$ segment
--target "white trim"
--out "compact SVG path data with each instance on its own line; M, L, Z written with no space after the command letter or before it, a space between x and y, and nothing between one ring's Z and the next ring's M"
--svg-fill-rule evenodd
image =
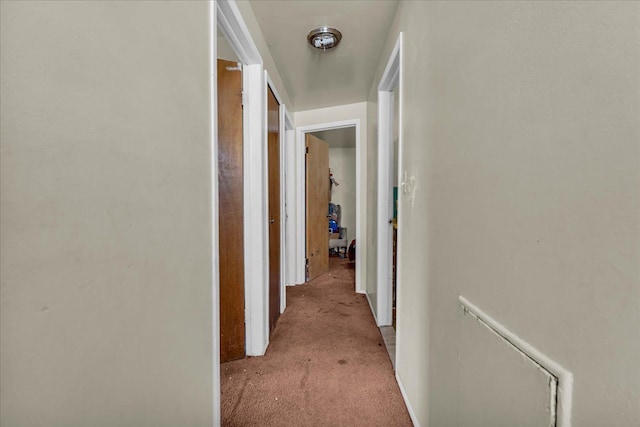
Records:
M255 44L250 33L234 0L216 0L217 12L217 19L218 27L226 38L238 57L239 61L245 64L262 64L262 59L258 49Z
M297 243L298 249L298 283L305 283L305 254L306 248L305 239L306 235L305 174L305 134L308 133L342 128L355 127L356 137L356 229L355 237L357 245L355 265L356 269L356 275L355 292L360 293L366 293L363 281L363 262L366 258L366 247L362 235L364 225L363 214L366 210L364 195L366 194L366 184L360 174L365 160L366 148L361 138L360 119L355 119L296 127L297 144L298 180L298 202L299 214L298 218L299 224Z
M244 94L243 135L244 245L246 354L250 356L259 356L265 353L269 341L268 310L268 253L267 200L265 196L266 156L264 124L264 108L265 92L264 88L262 59L249 31L234 0L218 0L216 4L217 10L217 24L243 65L243 90Z
M533 361L558 379L557 388L557 427L571 427L572 396L573 394L573 374L569 371L511 331L505 326L501 324L470 302L463 296L459 296L458 300L464 311L470 313L514 347Z
M280 205L280 313L284 312L286 308L286 265L285 261L286 251L286 217L285 194L285 154L284 147L286 139L285 130L285 116L286 108L284 104L280 103L279 110L279 155L280 193L279 197Z
M279 160L280 184L280 194L279 198L280 202L280 280L280 313L284 312L286 308L286 265L285 261L287 253L286 228L285 182L286 177L285 170L285 136L286 114L286 108L268 72L265 69L266 88L271 90L274 95L279 106L278 116L279 124L279 140L278 144ZM265 111L268 113L268 104ZM268 127L268 119L266 123Z
M266 156L264 104L262 64L246 65L243 70L244 90L246 97L246 104L244 108L243 125L244 221L245 290L246 332L246 354L252 356L263 355L268 344L268 291L269 287L268 236L268 199L266 195L265 169Z
M362 171L366 169L366 143L362 141L360 125L360 121L358 118L356 121L356 219L356 242L360 242L357 246L355 263L356 263L355 273L356 277L355 290L356 293L366 293L366 288L363 280L365 263L368 248L366 244L363 231L366 227L366 180L362 176Z
M393 92L381 91L378 93L379 111L379 120L378 172L377 229L378 241L377 264L377 302L378 326L386 326L392 324L392 298L391 294L392 288L392 270L391 266L392 254L392 234L393 230L391 225L392 207L393 200L390 193L392 187L391 178L393 167L393 100Z
M245 257L245 291L246 329L247 339L246 354L250 356L263 356L269 343L269 268L268 235L268 203L267 156L266 91L262 64L245 66L243 89L246 95L246 103L244 107L244 136L243 153L245 233L244 237Z
M285 104L284 109L283 155L284 161L283 167L284 187L283 200L285 209L283 212L285 223L284 236L285 234L285 244L284 261L285 269L283 273L284 277L284 288L283 292L286 301L286 287L295 284L296 250L296 217L295 213L296 199L295 172L296 172L295 149L295 134L293 121L289 112Z
M399 82L401 63L402 41L402 32L400 32L393 50L386 65L385 70L378 86L378 91L391 91L398 86Z
M414 427L420 427L420 423L419 423L412 406L409 400L406 392L398 374L397 369L395 375L396 381L399 387L402 396L410 416L412 422Z
M394 91L399 98L398 124L399 122L398 176L402 172L401 163L403 143L402 120L403 116L402 103L403 98L402 65L402 31L390 56L378 88L378 124L378 176L377 223L377 273L376 277L377 289L377 317L379 321L378 326L387 326L392 324L392 235L393 231L390 222L393 210L392 181L394 155L393 144L394 106ZM401 265L402 257L398 256L396 268L396 283L399 288L401 280ZM401 228L398 226L397 248L400 249L401 233ZM400 222L399 208L402 192L398 191L398 225Z
M278 116L279 124L279 160L280 182L280 282L280 313L283 313L286 308L286 283L287 267L286 258L287 254L286 223L285 187L286 183L285 163L285 141L286 107L271 78L267 70L265 70L266 84L266 88L271 90L274 95L279 106L279 112ZM268 111L268 104L266 110Z
M286 269L286 274L285 285L290 286L296 284L297 239L296 216L296 202L297 198L296 193L296 162L295 131L287 126L285 132L285 142L284 146L285 156L285 163L284 167L285 177L285 217L286 229L285 233L286 243L285 259Z
M285 110L285 129L288 130L294 130L294 123L290 114L289 109Z
M212 409L212 426L220 425L221 419L220 367L220 332L219 315L220 311L219 286L219 241L218 230L219 218L218 205L219 201L218 192L218 152L217 127L217 12L214 1L209 0L209 22L210 62L209 66L210 74L210 130L211 194L211 232L212 284L211 296L212 312L211 324L212 328L212 392L213 396Z
M304 284L306 279L306 238L305 197L306 190L305 185L306 178L305 175L305 156L306 148L305 141L302 141L296 130L295 143L295 149L296 177L294 185L296 186L296 215L295 222L297 226L296 241L296 272L294 284Z

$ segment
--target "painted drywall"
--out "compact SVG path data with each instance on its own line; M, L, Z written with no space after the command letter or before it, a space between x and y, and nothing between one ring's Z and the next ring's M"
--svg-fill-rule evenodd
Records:
M356 130L354 126L350 127L323 131L313 132L314 136L327 142L330 148L355 148L356 144Z
M393 116L394 120L393 127L393 141L394 149L393 147L394 158L392 175L392 180L393 186L398 187L399 183L399 165L398 161L399 151L399 141L400 135L399 133L400 129L399 118L400 114L399 107L399 95L396 88L396 92L394 92L393 103Z
M415 198L401 197L397 329L397 373L418 423L423 426L459 425L461 393L457 296L463 294L527 342L575 375L572 415L573 426L640 426L640 303L640 23L640 4L631 2L402 2L387 41L369 99L375 104L377 82L400 30L404 32L403 82L402 165L416 179ZM490 395L498 384L487 384L485 392ZM370 142L368 152L376 152Z
M212 282L209 31L208 2L4 2L0 2L1 145L0 238L1 242L0 425L5 426L212 426L213 406Z
M238 62L239 60L235 52L229 43L225 36L218 36L217 39L216 51L217 55L216 55L218 59L222 59L230 61L234 61Z
M349 241L355 238L356 222L356 182L355 165L356 159L355 148L329 148L329 166L333 174L335 180L339 185L333 185L331 192L331 201L341 206L341 226L347 228L347 237Z
M289 95L283 83L281 76L270 52L262 31L256 19L249 0L236 0L235 2L258 50L262 59L264 69L268 72L275 89L280 97L282 102L290 113L295 111L295 107L292 103Z
M312 110L294 112L294 119L296 126L309 126L358 119L360 123L360 134L361 146L360 151L362 159L366 159L368 155L368 127L367 123L368 117L367 102L343 105ZM368 192L371 184L368 178L368 162L361 161L360 169L361 191L362 191L360 203L356 205L356 222L362 225L367 224L369 211L365 212L365 207L369 206ZM370 276L367 270L370 256L370 243L369 239L372 234L368 233L367 227L362 226L361 231L361 240L367 243L357 243L357 249L360 253L359 260L362 264L359 270L361 276L361 283L366 287L367 293L369 286L369 278L375 276ZM350 234L350 239L356 238L355 229Z
M310 110L296 111L294 115L294 119L296 126L305 126L335 122L346 120L359 119L361 126L361 138L362 138L367 117L367 106L365 101L360 103L348 104Z

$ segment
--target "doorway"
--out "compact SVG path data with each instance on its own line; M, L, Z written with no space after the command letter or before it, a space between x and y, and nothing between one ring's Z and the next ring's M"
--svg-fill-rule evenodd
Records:
M305 279L306 265L306 215L305 176L306 136L313 133L350 128L355 132L355 207L353 214L357 218L361 218L365 211L365 194L366 184L361 178L361 172L364 168L366 148L361 142L360 119L352 119L342 121L296 127L296 161L297 167L296 174L298 178L296 183L297 207L296 217L298 226L297 234L296 275L298 283L304 283ZM365 288L363 280L364 263L366 259L366 246L363 239L363 221L356 220L355 229L348 232L348 241L356 239L355 264L355 288L357 293L365 293ZM358 247L358 241L364 242Z
M269 333L273 331L280 314L282 297L281 292L281 227L282 223L281 214L281 172L280 168L281 162L280 137L281 133L280 124L280 104L271 86L267 84L267 129L268 133L267 144L268 172L268 196L269 228L268 232L269 236Z
M233 2L219 2L211 2L212 18L216 25L212 27L212 37L214 41L215 51L230 51L235 54L242 65L242 93L241 98L243 106L243 183L242 187L244 230L243 242L244 248L245 351L246 356L261 356L265 354L269 341L269 281L269 211L268 207L267 114L267 77L259 51L253 40L239 11ZM213 215L215 222L218 209L217 204ZM219 326L214 322L215 331L219 331ZM283 112L285 107L280 103Z
M401 267L402 260L400 243L402 238L401 203L402 195L408 191L408 179L400 177L402 169L402 75L401 71L402 57L402 33L400 33L378 87L378 118L379 126L378 149L378 177L377 234L378 242L377 265L377 319L392 362L395 368L396 334L396 318L402 314L396 308L401 300Z
M316 132L309 134L326 142L328 146L329 192L329 209L327 213L329 217L329 253L333 256L343 259L349 259L348 250L352 241L355 240L355 233L357 226L356 203L356 166L357 162L356 155L356 132L354 127L335 129Z

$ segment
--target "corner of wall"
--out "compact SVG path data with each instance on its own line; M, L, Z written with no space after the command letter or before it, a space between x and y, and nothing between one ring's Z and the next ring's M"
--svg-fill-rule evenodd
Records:
M246 0L235 0L239 10L259 51L263 61L263 67L268 72L270 77L284 104L289 112L293 112L295 107L292 100L289 95L285 86L277 65L270 52L262 30L254 14L250 1Z

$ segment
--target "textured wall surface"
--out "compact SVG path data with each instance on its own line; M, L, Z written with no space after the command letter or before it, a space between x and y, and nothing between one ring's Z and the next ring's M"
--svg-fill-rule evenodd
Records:
M57 426L212 426L212 299L209 29L207 2L5 2L1 3L1 246L0 423L4 427L42 425Z
M397 371L420 425L455 426L459 420L460 375L457 297L462 294L522 338L574 374L573 417L573 426L640 425L640 334L640 263L640 4L633 2L402 2L377 72L380 77L399 31L405 32L403 71L404 150L400 154L405 170L416 178L415 198L401 198L398 296ZM375 103L375 86L369 100Z

